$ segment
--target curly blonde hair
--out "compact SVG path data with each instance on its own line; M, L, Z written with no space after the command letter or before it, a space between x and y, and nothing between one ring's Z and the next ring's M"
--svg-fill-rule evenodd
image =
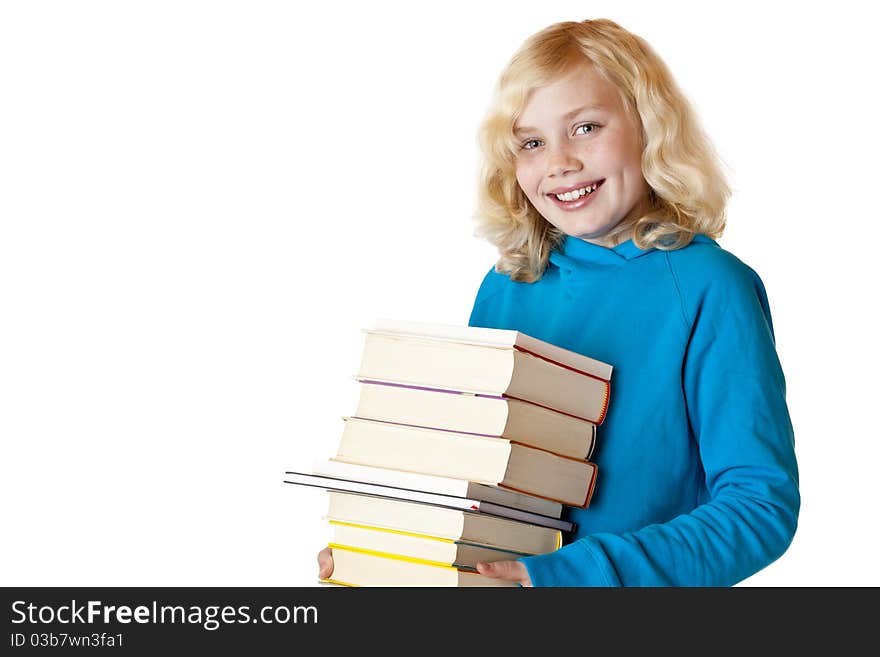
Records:
M592 64L598 73L617 87L626 110L639 116L642 131L642 172L649 187L650 210L644 215L616 232L632 229L634 243L641 249L655 248L669 250L686 246L698 232L717 239L724 229L726 204L731 192L713 147L699 125L690 104L676 84L663 61L644 40L608 19L555 23L528 38L510 60L498 80L494 97L478 132L482 161L478 189L477 234L497 246L500 256L495 269L518 281L535 282L544 273L550 252L563 241L565 234L544 219L533 207L516 181L516 159L519 147L512 130L533 89L557 81L577 67Z

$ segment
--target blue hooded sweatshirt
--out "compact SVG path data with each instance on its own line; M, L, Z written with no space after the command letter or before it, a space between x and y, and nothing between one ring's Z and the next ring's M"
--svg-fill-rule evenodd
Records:
M469 322L473 326L513 329L613 365L608 415L599 430L593 458L599 469L594 495L588 509L566 508L566 516L577 523L577 530L557 552L522 558L534 586L731 586L763 568L785 552L796 530L800 501L793 432L785 400L785 381L776 352L770 312L764 286L756 273L712 240L699 234L688 246L676 250L640 249L630 240L610 250L569 236L550 256L544 276L534 283L515 282L492 268L479 289Z

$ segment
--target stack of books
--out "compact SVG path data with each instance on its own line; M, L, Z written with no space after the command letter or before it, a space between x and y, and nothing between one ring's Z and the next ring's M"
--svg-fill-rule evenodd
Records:
M356 412L347 418L334 458L315 465L311 473L286 472L285 482L326 488L334 567L331 583L360 586L503 586L512 584L480 575L474 564L550 552L562 546L562 533L575 530L573 524L561 519L563 505L587 508L597 482L597 466L590 460L596 441L596 427L605 419L610 395L611 365L558 347L516 331L385 320L367 331L358 375L360 394Z

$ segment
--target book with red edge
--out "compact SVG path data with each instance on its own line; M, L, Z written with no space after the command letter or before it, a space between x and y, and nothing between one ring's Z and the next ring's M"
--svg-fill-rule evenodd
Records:
M558 454L503 438L483 436L347 417L334 459L338 461L460 479L498 486L571 506L585 508L589 505L595 485L598 469L595 463Z
M399 384L361 381L359 400L354 416L360 418L504 438L568 456L589 460L596 443L596 424L532 403L500 396L428 389Z
M366 329L361 362L356 378L362 381L394 383L423 388L496 396L525 401L599 425L604 421L610 398L611 365L538 339L518 331L499 329L387 320L379 320L372 329Z

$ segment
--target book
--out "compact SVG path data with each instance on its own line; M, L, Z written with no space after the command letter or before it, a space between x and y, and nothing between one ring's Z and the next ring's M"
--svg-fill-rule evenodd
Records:
M517 585L513 582L486 577L474 571L448 566L431 564L391 555L352 549L337 546L333 548L334 560L334 570L331 579L322 581L349 586L372 587L510 587Z
M527 401L598 424L605 420L610 394L611 365L556 346L516 331L507 330L379 320L373 329L366 330L360 367L356 376L360 380L396 383L421 387L492 395Z
M515 560L528 554L505 550L491 546L465 542L379 528L331 521L332 536L330 544L331 549L344 548L367 550L379 553L396 555L438 565L475 569L477 561L488 562L502 560Z
M403 335L424 336L439 340L445 340L501 347L513 347L538 354L558 362L606 380L610 380L613 369L611 365L538 339L518 331L512 330L422 322L405 321L382 318L375 321L373 330Z
M525 511L476 499L459 497L422 491L312 474L289 471L285 473L284 483L312 486L329 490L346 491L420 502L453 508L463 509L512 519L570 532L575 529L572 522Z
M485 545L513 552L532 554L542 554L554 551L563 545L561 531L527 523L470 511L437 506L425 503L346 492L329 490L326 520L379 528Z
M421 491L488 502L550 517L561 518L562 505L557 502L521 493L508 489L466 480L421 473L404 471L345 462L334 459L324 459L315 461L312 467L313 474Z
M355 417L483 435L500 437L542 448L563 455L589 460L595 445L596 425L591 422L535 404L515 399L454 391L429 389L390 383L362 381Z
M341 461L456 478L496 485L584 509L590 504L598 469L594 463L560 455L506 439L395 424L357 418L347 418L334 459Z

